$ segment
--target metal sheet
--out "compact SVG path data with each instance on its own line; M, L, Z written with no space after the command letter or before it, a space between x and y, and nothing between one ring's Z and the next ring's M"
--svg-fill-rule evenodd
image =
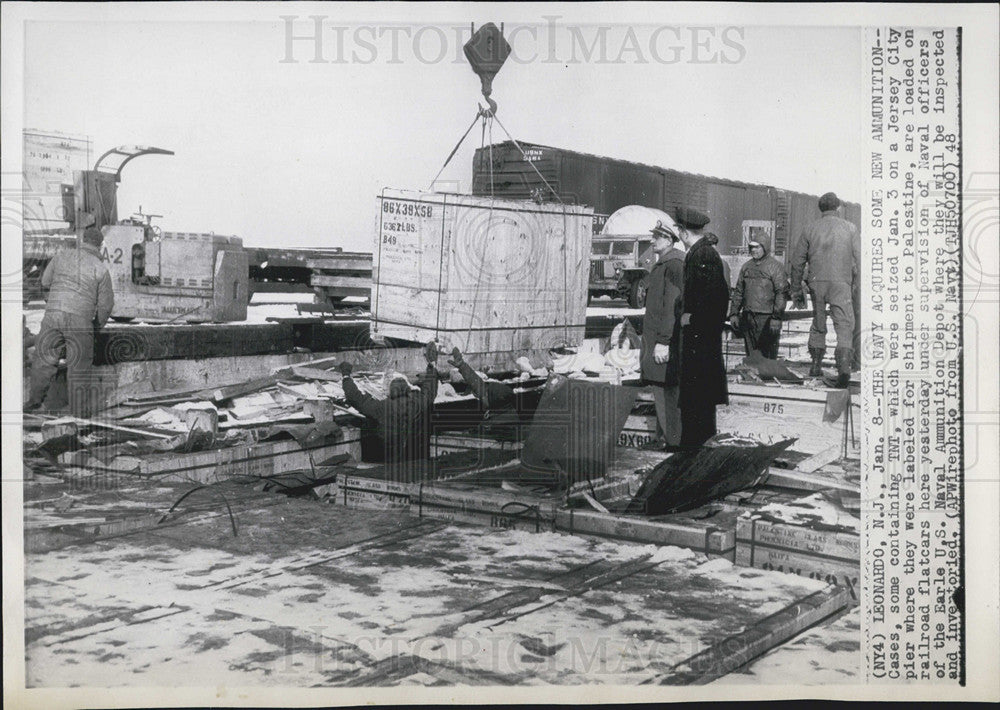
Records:
M574 380L556 374L547 383L534 416L522 454L522 463L528 471L557 471L571 482L603 476L612 462L617 438L631 410L638 391L636 388Z

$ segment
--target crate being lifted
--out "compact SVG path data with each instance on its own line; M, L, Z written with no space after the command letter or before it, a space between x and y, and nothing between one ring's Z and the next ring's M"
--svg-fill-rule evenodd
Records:
M385 189L378 199L372 287L372 335L416 342L437 341L446 351L457 345L465 353L525 353L581 344L584 336L593 209L584 206L495 199L457 194L413 192Z

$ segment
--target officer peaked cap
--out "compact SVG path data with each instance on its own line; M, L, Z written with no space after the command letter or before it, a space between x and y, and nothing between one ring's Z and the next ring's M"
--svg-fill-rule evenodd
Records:
M677 208L676 213L676 221L682 226L686 228L696 230L702 228L710 222L709 216L694 208L683 206Z
M663 224L662 221L657 221L657 223L650 231L654 238L659 237L666 237L677 241L677 236L673 230L668 226Z

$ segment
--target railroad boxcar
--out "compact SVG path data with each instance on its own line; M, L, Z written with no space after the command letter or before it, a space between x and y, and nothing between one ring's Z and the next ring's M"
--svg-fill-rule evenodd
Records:
M556 199L540 177L539 172L564 202L590 205L597 214L609 215L621 207L634 204L661 209L673 214L678 205L688 205L706 212L712 220L708 228L719 237L719 251L736 266L745 252L746 241L752 237L769 244L772 254L783 261L808 223L820 216L816 196L769 186L689 173L520 141L524 155L512 141L477 149L474 157L473 195L495 194L500 197L549 201ZM844 217L860 226L860 205L845 202Z

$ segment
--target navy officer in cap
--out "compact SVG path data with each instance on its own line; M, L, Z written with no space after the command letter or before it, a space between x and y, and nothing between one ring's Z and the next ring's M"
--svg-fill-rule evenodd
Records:
M701 446L716 433L716 406L728 404L728 391L722 347L722 334L728 310L729 287L724 264L714 245L718 242L718 238L703 231L711 219L703 213L690 207L679 207L675 214L682 242L689 248L683 265L683 292L677 308L675 335L679 343L679 403L682 424L681 447Z
M681 423L678 401L677 357L672 355L670 346L674 336L675 306L683 287L683 266L685 254L678 248L679 238L677 226L668 219L668 223L659 220L651 232L653 240L652 246L658 260L649 272L642 333L641 372L643 383L651 387L656 411L658 436L643 448L660 450L667 446L676 446L680 443Z

